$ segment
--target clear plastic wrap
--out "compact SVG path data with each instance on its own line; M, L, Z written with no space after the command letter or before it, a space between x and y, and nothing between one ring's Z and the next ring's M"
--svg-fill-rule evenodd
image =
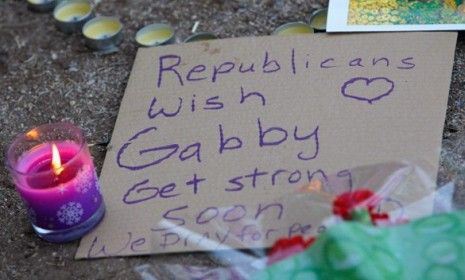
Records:
M223 219L212 219L209 226L215 229L216 237L205 238L205 234L186 227L179 226L171 228L180 236L196 236L203 242L197 242L198 246L196 251L206 252L215 265L207 266L184 264L155 264L159 269L154 269L154 264L150 263L134 268L143 280L165 279L168 274L174 279L249 279L268 266L267 248L281 238L289 238L296 235L306 237L317 236L333 225L340 222L342 218L332 215L333 200L340 194L363 188L373 191L378 198L376 212L389 214L389 220L379 224L381 226L403 223L436 213L455 211L453 200L455 189L455 181L450 181L438 187L432 171L408 162L393 162L388 163L359 167L326 176L317 176L307 184L293 189L279 199L279 205L286 205L286 211L279 211L279 206L268 214L280 218L274 221L267 215L261 215L260 211L251 218L240 218L233 215L240 207L234 205L218 209L219 213L230 213L229 219L236 219L226 227ZM159 226L166 227L171 225L166 221L162 221ZM267 204L272 208L274 204Z

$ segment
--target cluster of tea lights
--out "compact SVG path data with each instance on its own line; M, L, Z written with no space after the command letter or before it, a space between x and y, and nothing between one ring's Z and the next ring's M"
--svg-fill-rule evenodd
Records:
M66 33L81 32L85 38L86 45L90 48L96 50L104 50L113 49L123 41L122 33L123 25L118 18L106 16L95 16L92 3L87 0L27 0L29 8L34 11L43 12L53 11L53 15L58 29ZM167 24L161 23L153 23L142 28L135 34L135 40L139 46L146 47L150 47L170 44L175 42L175 31L173 27ZM327 9L321 9L314 12L311 16L309 24L302 22L293 22L285 24L277 28L272 35L290 35L312 33L316 31L324 31L326 28ZM207 32L197 32L198 21L192 31L193 34L184 40L183 43L205 40L218 39L215 34Z
M118 18L109 16L95 16L92 3L87 0L27 0L30 9L39 12L46 12L53 11L53 15L57 28L66 33L82 33L85 39L86 45L93 50L110 50L116 48L122 41L123 37L122 33L123 25ZM151 47L169 44L175 42L175 31L173 27L167 24L161 23L155 23L142 28L136 33L135 40L139 46L146 47ZM216 34L205 32L195 32L196 28L193 35L184 40L184 43L202 40L216 39Z

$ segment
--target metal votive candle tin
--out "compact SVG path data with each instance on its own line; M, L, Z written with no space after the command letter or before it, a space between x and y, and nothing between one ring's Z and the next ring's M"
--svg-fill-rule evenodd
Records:
M52 11L56 5L57 4L57 0L27 0L28 5L29 9L39 12L45 12Z
M318 31L324 31L326 30L326 26L328 9L326 8L322 9L320 9L313 12L310 18L310 22L309 25L313 28Z
M86 44L89 48L96 50L107 50L115 47L120 44L123 38L122 35L122 30L123 26L119 19L114 17L99 16L92 19L86 22L82 28L82 32L85 38Z
M65 0L58 4L55 8L53 14L57 27L62 31L66 33L70 33L82 30L82 26L89 20L93 17L92 4L87 0Z
M314 33L314 29L309 25L305 23L301 22L291 22L282 25L275 29L272 35L290 35L305 34Z
M169 44L174 42L175 38L175 31L173 27L167 24L161 23L154 23L156 24L151 24L144 27L137 32L135 39L137 43L141 46L146 47L150 47Z
M198 32L191 35L184 40L184 43L194 42L199 41L212 40L217 39L217 37L214 33L206 32Z

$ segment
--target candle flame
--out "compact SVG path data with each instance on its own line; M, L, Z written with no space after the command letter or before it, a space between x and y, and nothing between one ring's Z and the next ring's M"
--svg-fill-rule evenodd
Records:
M34 128L35 129L33 129L26 133L26 135L27 139L32 140L37 140L39 137L39 132L38 130Z
M59 152L57 147L53 142L52 145L52 161L51 163L53 171L57 176L60 175L64 168L63 167L61 163L61 160Z

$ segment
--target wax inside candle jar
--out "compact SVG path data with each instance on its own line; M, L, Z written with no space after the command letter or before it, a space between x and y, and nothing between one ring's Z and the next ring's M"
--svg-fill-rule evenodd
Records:
M107 38L117 33L121 30L121 23L115 20L108 19L104 19L104 20L94 22L86 27L83 31L84 35L90 38L95 39L102 39Z
M73 179L83 164L79 159L74 160L75 155L79 153L80 146L72 142L58 142L57 145L63 167L63 171L58 175L55 174L52 169L52 159L51 144L42 144L35 147L21 156L18 162L18 166L16 168L19 172L30 174L30 175L26 177L26 182L20 182L23 187L37 189L52 188L69 181Z
M313 17L312 17L310 25L315 28L319 30L323 30L326 29L327 15L327 13L323 11L318 13Z
M163 43L169 39L170 39L173 34L172 30L168 28L161 28L159 29L149 30L138 35L136 39L140 44L148 46L159 44Z
M313 33L313 29L307 26L290 26L290 27L277 32L278 35L289 35L300 34Z
M67 22L75 21L80 19L89 14L91 10L91 6L87 3L71 3L69 4L64 6L58 9L55 14L55 18L60 21Z

